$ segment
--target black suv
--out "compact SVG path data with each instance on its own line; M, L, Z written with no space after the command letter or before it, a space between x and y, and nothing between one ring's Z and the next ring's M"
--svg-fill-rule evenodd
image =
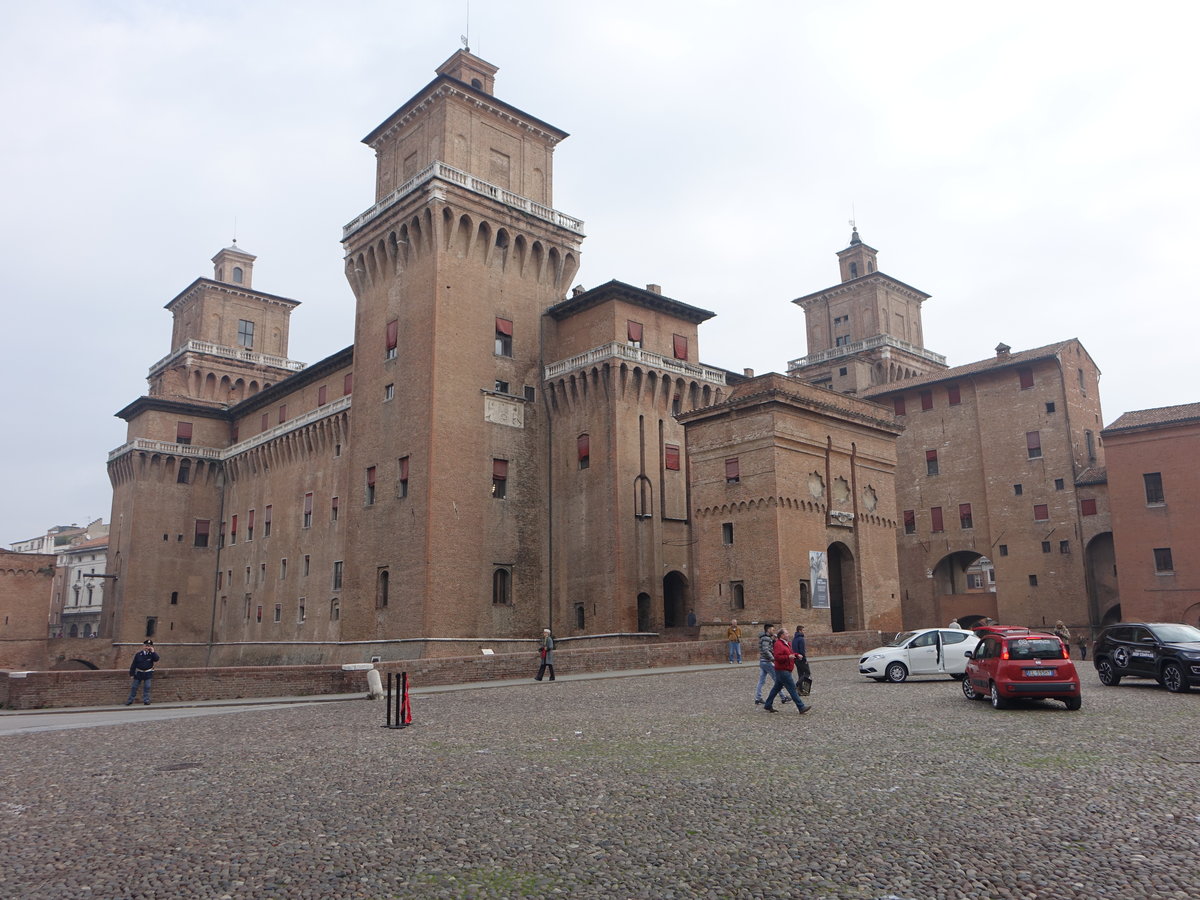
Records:
M1104 628L1094 645L1094 664L1102 684L1116 686L1123 677L1153 678L1170 692L1187 692L1192 685L1200 687L1200 629L1189 625L1176 623L1121 623Z

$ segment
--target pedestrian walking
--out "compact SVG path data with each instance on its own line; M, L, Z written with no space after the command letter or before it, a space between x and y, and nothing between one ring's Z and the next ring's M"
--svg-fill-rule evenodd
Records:
M772 623L763 623L763 630L758 639L759 653L759 676L755 693L755 705L763 705L762 688L769 678L773 680L773 659L774 629Z
M741 639L741 631L736 619L732 619L730 624L727 629L728 652L730 664L739 664L742 662Z
M775 712L773 701L782 690L786 690L795 704L800 715L808 712L809 706L805 705L798 694L792 673L795 655L792 650L786 630L781 627L777 633L773 648L773 666L775 682L765 701L764 711Z
M1087 660L1087 638L1085 634L1081 632L1077 638L1077 642L1080 652L1080 660Z
M555 681L554 662L554 651L555 643L550 628L544 628L539 651L540 659L540 666L535 680L542 681L544 674L549 670L549 681Z
M798 693L802 696L808 696L811 691L812 679L810 666L808 662L804 626L798 623L795 627L791 645L795 660L796 671L795 677Z
M141 650L133 656L129 670L129 674L132 680L130 692L124 706L132 705L136 698L139 686L141 686L144 705L151 705L151 685L155 664L160 658L154 649L153 640L146 639Z

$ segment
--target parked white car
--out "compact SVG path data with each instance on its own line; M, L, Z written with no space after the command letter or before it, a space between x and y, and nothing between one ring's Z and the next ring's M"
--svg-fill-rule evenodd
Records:
M903 682L911 675L948 675L956 679L962 679L965 673L968 651L973 652L980 639L971 631L946 628L930 628L899 633L890 643L865 653L859 661L859 673L877 681Z

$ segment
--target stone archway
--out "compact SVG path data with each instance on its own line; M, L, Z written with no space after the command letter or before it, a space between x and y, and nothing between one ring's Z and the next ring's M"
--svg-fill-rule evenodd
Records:
M652 630L651 613L651 598L649 594L643 592L638 594L637 601L637 631L644 633Z
M848 546L839 541L829 545L827 550L830 623L832 632L856 631L862 628L861 600L858 595L857 582L853 553Z
M688 606L689 585L687 579L682 573L673 570L667 573L663 580L663 628L676 628L685 626L686 610Z
M975 550L956 550L942 557L933 568L931 582L933 594L933 621L908 624L912 627L945 626L955 620L964 628L969 628L987 618L994 619L998 616L995 571L991 560Z

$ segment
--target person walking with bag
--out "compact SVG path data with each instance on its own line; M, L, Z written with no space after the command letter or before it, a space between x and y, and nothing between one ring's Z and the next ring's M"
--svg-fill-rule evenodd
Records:
M786 690L797 707L797 712L802 715L809 710L810 706L804 704L797 692L792 672L795 655L791 648L786 630L781 627L777 633L773 649L773 663L775 683L767 697L763 710L774 713L773 700L782 690Z
M146 639L141 650L134 656L129 669L129 676L133 679L129 695L124 705L128 706L134 703L140 684L142 688L144 706L151 704L151 683L154 671L154 665L160 658L154 649L153 640Z
M541 681L545 672L549 670L549 681L555 681L554 662L554 640L550 628L544 628L540 649L541 666L534 680Z

